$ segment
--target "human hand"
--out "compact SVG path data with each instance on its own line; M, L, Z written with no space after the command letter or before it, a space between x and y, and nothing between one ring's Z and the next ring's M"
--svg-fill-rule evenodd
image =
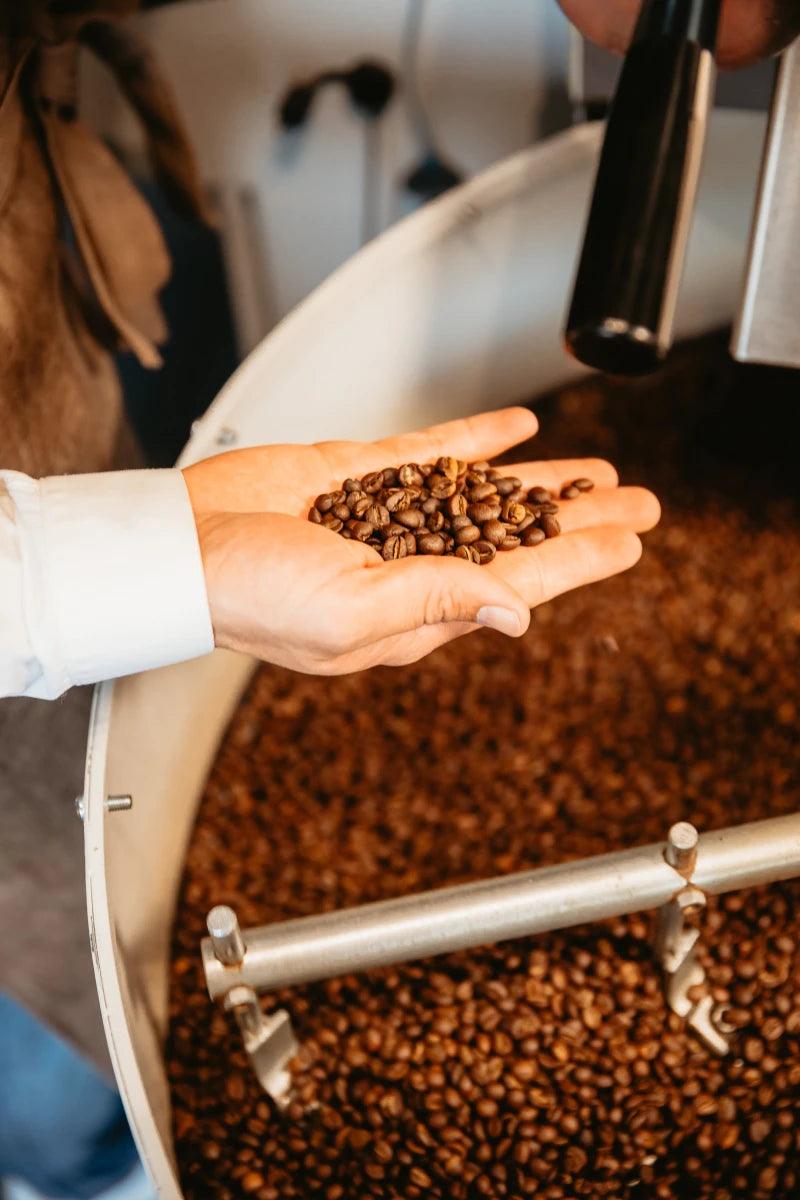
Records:
M795 0L723 0L715 56L717 63L724 68L739 68L779 52L800 33L800 7ZM558 0L568 19L590 40L614 52L623 53L627 50L643 0L605 0L601 4L594 0Z
M660 517L657 499L643 488L618 488L615 468L600 459L518 463L507 468L528 487L541 484L557 491L564 482L583 476L595 481L595 489L564 505L558 514L563 534L540 545L500 554L486 567L458 559L414 556L385 563L372 548L308 522L307 514L317 495L339 487L343 479L392 465L431 461L445 453L469 462L489 459L536 433L539 423L527 409L510 408L371 443L345 442L265 446L224 453L183 469L196 521L216 643L304 673L340 675L376 665L399 665L415 661L447 641L485 625L515 637L526 631L533 607L561 593L625 570L637 561L642 548L636 533L650 529Z

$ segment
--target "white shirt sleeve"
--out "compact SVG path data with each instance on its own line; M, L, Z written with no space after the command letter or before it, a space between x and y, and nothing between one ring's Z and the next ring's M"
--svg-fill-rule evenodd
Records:
M14 471L0 471L0 696L20 695L53 699L75 684L91 683L199 656L213 650L213 635L196 528L184 479L179 469L128 471L34 479Z

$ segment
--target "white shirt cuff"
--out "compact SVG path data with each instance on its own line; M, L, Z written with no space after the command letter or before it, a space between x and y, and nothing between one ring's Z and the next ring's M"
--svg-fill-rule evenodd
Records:
M50 699L75 684L96 682L199 656L213 650L213 634L196 527L183 475L177 468L52 477L36 481L12 472L4 473L6 485L16 506L19 537L22 550L24 603L28 613L37 615L28 625L43 675L29 687L26 694Z

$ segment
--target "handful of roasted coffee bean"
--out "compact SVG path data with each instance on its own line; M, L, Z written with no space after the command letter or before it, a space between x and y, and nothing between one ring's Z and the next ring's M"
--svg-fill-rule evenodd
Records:
M309 521L375 548L385 561L413 555L452 555L482 565L492 561L498 550L507 551L521 546L532 547L559 534L558 505L548 489L540 486L525 488L520 479L482 461L470 464L446 455L432 464L409 463L368 473L362 479L346 478L340 490L320 495L309 512ZM582 477L562 486L559 499L568 500L593 489L593 481Z

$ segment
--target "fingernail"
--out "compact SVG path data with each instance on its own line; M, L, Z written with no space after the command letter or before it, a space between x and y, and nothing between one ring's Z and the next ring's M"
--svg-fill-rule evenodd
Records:
M519 636L522 631L520 620L516 612L495 606L484 606L479 609L476 619L478 623L502 633L508 636L515 637Z

